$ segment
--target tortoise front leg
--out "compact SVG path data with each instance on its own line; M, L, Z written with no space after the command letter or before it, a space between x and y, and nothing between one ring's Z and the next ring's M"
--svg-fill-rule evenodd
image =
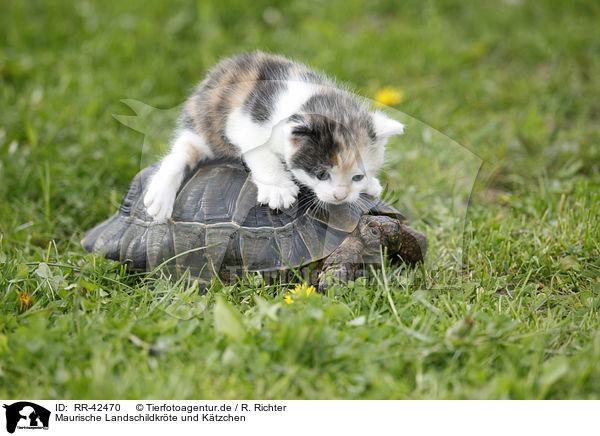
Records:
M326 291L328 284L343 282L354 279L358 268L362 264L364 248L363 242L356 236L351 234L324 260L322 270L319 275L318 292L323 293Z

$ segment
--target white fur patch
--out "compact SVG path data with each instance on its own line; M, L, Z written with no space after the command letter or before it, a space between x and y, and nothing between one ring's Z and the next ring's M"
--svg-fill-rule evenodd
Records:
M274 125L283 121L299 111L303 104L318 92L318 87L314 84L294 80L286 81L286 88L283 92L279 94L275 105L275 109L271 117L271 123Z
M272 127L270 124L264 125L257 124L251 119L250 115L246 113L240 108L235 108L227 119L225 133L230 142L237 147L241 154L261 146L267 143L271 136L272 132Z

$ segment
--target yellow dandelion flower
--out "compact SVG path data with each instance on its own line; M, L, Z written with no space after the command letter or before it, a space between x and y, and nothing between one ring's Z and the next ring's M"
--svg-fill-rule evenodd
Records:
M308 285L304 283L296 286L293 291L290 292L293 294L297 293L301 291L303 291L307 297L308 296L313 292L315 291L315 290L314 286L308 286Z
M314 286L310 286L306 288L306 295L307 297L310 296L311 293L315 292L315 288Z
M305 284L300 284L296 285L294 289L289 290L287 295L284 296L284 301L289 304L293 304L292 295L299 294L299 295L309 297L313 292L317 292L314 286L309 286Z
M377 92L375 96L375 100L378 106L392 106L398 104L404 100L404 92L397 88L388 86L381 89Z
M19 297L18 301L20 306L20 310L22 310L26 309L30 307L32 303L32 300L30 295L29 292L25 291L22 292L16 291L19 296Z

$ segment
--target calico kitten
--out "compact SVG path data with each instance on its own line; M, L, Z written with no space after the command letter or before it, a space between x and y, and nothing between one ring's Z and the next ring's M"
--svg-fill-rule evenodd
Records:
M390 136L403 133L404 125L378 112L370 112L347 92L339 88L330 80L305 66L282 57L258 52L252 52L223 60L211 70L185 104L170 152L164 157L158 170L153 177L144 200L148 213L158 220L171 217L173 202L187 167L194 167L200 160L231 156L242 157L251 172L251 178L257 188L257 200L273 209L289 208L295 201L299 190L298 183L308 186L322 202L336 204L356 201L361 193L380 196L381 186L375 175L383 163L385 143Z

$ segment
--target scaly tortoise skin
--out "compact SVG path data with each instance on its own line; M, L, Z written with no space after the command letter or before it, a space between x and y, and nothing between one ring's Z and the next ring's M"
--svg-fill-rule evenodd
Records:
M411 264L423 261L428 243L426 236L407 226L404 217L395 208L379 199L362 194L360 205L327 205L326 209L314 205L314 194L303 188L296 203L290 208L283 211L275 211L257 203L255 186L250 179L248 171L241 161L217 160L202 163L188 173L176 197L172 218L161 222L155 222L147 213L143 204L144 193L156 165L144 169L134 177L117 213L87 232L82 244L87 251L103 253L108 258L128 263L131 269L152 271L161 265L177 276L188 270L192 276L206 282L216 276L228 280L254 271L279 273L311 264L316 266L317 275L313 274L311 282L318 282L320 292L326 288L329 280L345 281L354 278L363 264L378 264L380 260L380 246L386 247L389 256L394 260Z

